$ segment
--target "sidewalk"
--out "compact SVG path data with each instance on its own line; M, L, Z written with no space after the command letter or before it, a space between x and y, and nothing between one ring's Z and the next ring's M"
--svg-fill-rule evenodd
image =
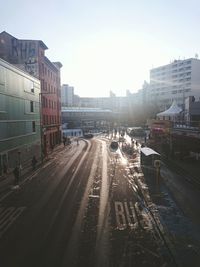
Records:
M41 168L41 166L54 157L54 155L63 149L65 149L64 148L63 144L59 144L61 145L56 146L51 153L49 153L47 157L44 159L43 163L41 162L38 163L36 169L34 170L32 170L32 166L30 161L30 165L29 165L24 168L23 169L23 164L22 167L20 178L20 180L19 184L21 184L29 175L34 173L36 171ZM10 170L6 175L0 176L0 193L1 193L5 191L14 184L14 177L13 170Z
M192 182L200 188L200 161L194 160L182 160L171 158L168 159L164 158L163 157L163 161L165 165L176 173L183 176L184 177L188 180Z

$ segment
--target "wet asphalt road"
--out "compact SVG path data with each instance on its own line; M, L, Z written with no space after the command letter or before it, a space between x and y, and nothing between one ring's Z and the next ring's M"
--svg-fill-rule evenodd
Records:
M111 266L115 267L122 266L176 266L162 238L151 217L136 179L142 178L143 174L139 170L138 159L131 163L136 168L134 172L130 173L130 164L118 149L117 153L110 151L108 138L95 138L91 140L82 140L79 145L73 144L60 151L39 170L29 177L19 190L14 191L6 197L0 199L0 267L23 267L28 266L47 267L80 266ZM148 192L144 190L147 197L148 199Z

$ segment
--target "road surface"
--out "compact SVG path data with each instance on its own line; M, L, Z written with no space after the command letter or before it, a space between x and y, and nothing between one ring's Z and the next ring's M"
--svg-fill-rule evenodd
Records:
M0 267L7 267L65 267L86 266L90 267L111 266L115 267L130 266L177 266L172 252L167 241L163 236L162 227L159 228L159 218L154 217L153 212L149 209L148 204L143 198L143 190L135 180L144 176L138 166L138 158L131 163L132 171L130 171L130 163L122 154L120 150L113 152L109 149L110 140L103 138L95 138L90 140L81 140L78 145L74 143L64 148L31 175L23 182L18 190L9 190L0 196Z

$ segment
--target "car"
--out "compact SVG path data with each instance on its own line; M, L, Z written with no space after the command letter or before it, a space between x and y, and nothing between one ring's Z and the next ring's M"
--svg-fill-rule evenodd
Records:
M117 141L112 141L110 145L110 147L112 151L116 151L117 150L119 146Z
M82 136L87 139L93 138L93 134L89 133L87 133Z

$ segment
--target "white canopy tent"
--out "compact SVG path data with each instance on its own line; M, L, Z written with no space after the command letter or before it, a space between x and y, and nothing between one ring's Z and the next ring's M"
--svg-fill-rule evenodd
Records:
M162 112L157 114L157 117L161 118L163 117L167 117L174 118L179 115L180 115L180 114L182 111L183 110L179 107L178 106L176 102L177 101L173 101L173 102L169 109L166 110Z
M161 155L152 149L148 147L143 147L142 149L141 147L141 151L145 156L154 155Z

